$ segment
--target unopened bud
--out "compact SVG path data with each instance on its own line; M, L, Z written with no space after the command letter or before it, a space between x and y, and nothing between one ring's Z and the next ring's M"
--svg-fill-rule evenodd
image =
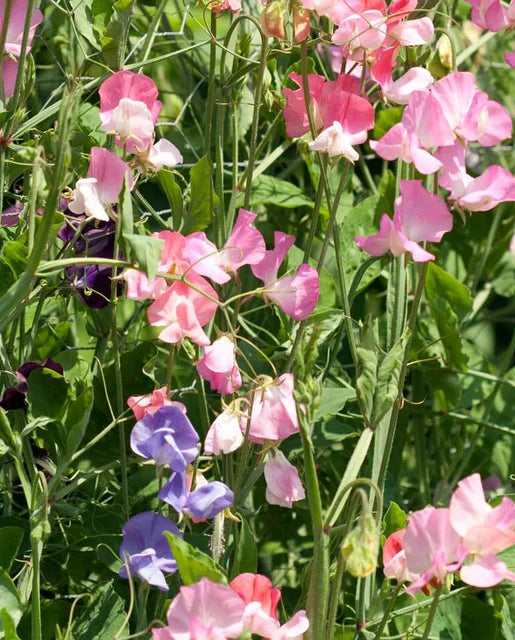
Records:
M292 10L293 21L294 41L298 43L306 40L310 32L310 10L297 3L295 3Z
M284 18L286 7L284 0L271 0L266 6L261 16L261 24L266 34L270 37L275 37L281 39L286 39L285 24Z
M379 538L377 526L375 520L370 513L360 518L358 525L347 534L342 544L341 553L346 562L346 568L349 574L355 577L364 577L374 572L377 566L377 561L379 545Z

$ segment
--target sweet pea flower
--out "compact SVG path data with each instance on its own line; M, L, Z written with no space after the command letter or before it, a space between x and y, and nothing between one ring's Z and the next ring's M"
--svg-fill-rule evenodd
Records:
M295 400L293 396L294 384L293 374L286 373L274 380L267 376L262 376L260 385L254 391L251 413L249 432L249 441L261 444L266 440L275 442L282 440L299 431Z
M264 575L248 573L244 573L239 575L231 581L229 585L244 601L247 604L254 602L258 602L262 611L268 616L277 621L277 606L281 597L281 590L278 588L274 588L270 579Z
M403 538L407 529L401 529L391 534L385 541L383 548L383 563L385 576L389 578L395 578L399 583L408 581L411 582L417 579L418 576L409 572L406 566L406 553L403 544Z
M262 234L253 226L257 215L244 209L239 209L237 218L228 240L220 250L208 239L204 232L196 232L187 236L184 252L185 257L192 266L193 270L200 275L207 277L218 284L223 284L229 281L241 266L258 264L264 258L266 247Z
M199 522L214 518L216 515L232 505L234 500L233 492L223 483L216 480L195 488L188 496L182 510L190 516L194 522Z
M355 13L343 19L339 24L337 29L333 34L331 39L334 44L342 45L344 56L357 61L362 61L367 51L372 51L380 47L385 41L387 34L387 27L385 22L383 12L376 10L366 10L361 13Z
M160 139L158 142L149 147L148 154L145 159L145 163L149 169L156 172L161 170L164 166L172 168L183 163L183 157L178 148L169 141L165 139Z
M309 264L301 264L294 275L278 277L278 271L289 249L295 241L295 237L279 232L274 232L274 239L275 243L274 249L266 251L262 261L251 267L253 274L264 282L262 293L265 299L274 303L286 314L296 320L303 320L309 316L316 306L319 294L319 279L318 272Z
M512 0L509 7L505 7L500 0L465 0L467 3L472 5L471 19L474 24L483 29L487 29L494 32L497 32L515 25L515 2Z
M416 91L422 91L427 89L433 84L434 80L430 72L426 69L422 67L412 67L403 75L394 81L383 84L381 88L385 99L389 102L402 105L406 105L409 101L411 94Z
M245 422L238 407L241 401L237 400L224 409L224 410L214 421L211 425L205 438L204 447L204 453L208 455L220 455L220 453L228 454L238 449L243 442L243 433L245 430Z
M425 262L434 259L434 255L428 252L417 243L424 241L433 242L440 242L444 234L452 229L453 219L441 197L430 193L424 188L419 180L405 180L400 182L400 195L395 201L395 211L393 220L386 214L382 215L379 233L369 236L354 236L357 245L371 255L380 256L389 251L395 256L399 256L406 252L411 253L413 260L417 262Z
M406 567L408 571L420 576L407 589L408 594L414 594L433 580L443 581L447 574L452 573L459 569L467 553L466 549L461 544L461 540L459 535L452 526L449 517L449 509L437 508L430 506L410 514L403 540L406 559Z
M132 409L135 417L138 421L148 414L155 414L162 406L175 406L186 415L186 408L184 404L180 402L173 401L168 398L168 389L167 385L155 390L150 394L138 396L130 396L127 401L127 405Z
M245 610L245 601L228 586L212 582L207 578L203 578L198 582L189 586L182 586L179 593L173 600L167 612L168 627L161 629L152 629L152 640L223 640L239 638L243 631L243 618Z
M175 572L177 567L168 542L164 534L166 532L183 538L175 524L162 515L151 512L142 512L129 519L122 529L123 537L119 555L124 563L120 571L120 576L126 578L137 575L143 580L163 591L167 591L168 587L164 574Z
M23 202L17 200L10 206L9 206L2 211L0 215L0 226L7 227L15 227L19 224L20 216L24 208Z
M515 177L509 171L498 165L490 165L483 174L475 178L467 174L465 163L465 147L457 140L454 145L440 148L434 155L442 162L444 168L439 179L439 185L450 191L449 198L456 201L459 206L469 211L487 211L492 209L500 203L515 200Z
M222 394L231 394L241 387L242 383L241 375L236 361L235 352L235 342L227 336L222 336L213 342L211 345L204 347L202 357L197 364L197 370L200 376L210 383L212 390Z
M462 543L471 556L471 562L467 562L461 567L460 574L461 579L468 584L480 588L488 588L496 585L506 578L515 582L515 573L511 572L505 563L496 557L497 553L515 544L515 502L505 496L499 505L492 507L486 502L480 476L476 473L459 482L451 498L449 513L450 522L453 528L462 538Z
M274 449L267 457L264 467L264 473L266 484L266 499L269 504L292 508L293 502L301 500L305 498L305 492L299 477L297 469L290 463L279 449Z
M213 13L218 13L224 10L230 10L234 14L240 12L242 7L241 4L241 0L213 0L207 4L209 8Z
M514 68L515 66L515 52L505 52L504 54L504 58L506 62L510 67Z
M127 174L131 190L134 183L132 174L127 164L120 158L106 149L94 146L91 150L91 158L87 178L78 180L73 195L74 199L68 205L69 210L77 214L85 214L99 220L109 221L110 205L117 203Z
M153 459L157 465L167 465L174 471L185 472L187 465L197 457L199 437L188 418L178 406L163 406L154 413L149 413L136 423L131 433L130 443L132 449L136 454L148 459Z

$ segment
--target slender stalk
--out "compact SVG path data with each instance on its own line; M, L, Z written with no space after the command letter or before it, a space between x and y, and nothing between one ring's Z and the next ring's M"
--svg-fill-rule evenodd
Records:
M329 604L328 622L326 630L326 640L333 640L335 632L335 626L339 602L339 596L340 594L345 565L345 560L340 552L338 559L336 573L333 579Z
M43 545L42 539L35 538L31 536L32 577L31 615L32 640L41 640L42 636L41 615L40 573L40 562L42 553Z
M157 31L163 14L169 1L170 0L162 0L155 11L151 21L148 27L148 32L145 39L141 54L141 61L147 61L154 43Z
M382 619L374 637L374 640L380 640L382 636L383 631L387 624L396 602L397 598L402 587L402 583L399 583L395 588L389 600Z
M210 49L209 75L208 80L208 92L206 106L206 113L204 147L204 153L210 155L211 149L212 128L213 114L214 114L216 65L217 45L217 18L215 13L211 11L211 21L210 28L211 32Z
M421 640L428 640L429 636L437 609L439 599L443 589L443 585L439 585L436 590L433 599L426 623L425 629Z

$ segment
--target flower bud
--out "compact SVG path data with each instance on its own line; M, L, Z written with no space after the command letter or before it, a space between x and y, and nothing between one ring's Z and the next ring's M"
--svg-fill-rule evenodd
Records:
M378 529L375 520L371 514L367 514L363 517L360 517L358 525L347 534L343 542L341 549L341 553L346 562L347 571L354 577L364 577L372 573L377 568L377 560L379 541Z
M308 38L310 31L310 11L300 4L294 3L292 10L293 21L294 41L300 43Z
M261 16L261 22L264 32L270 37L275 37L281 39L286 39L285 22L284 17L286 8L284 0L271 0L266 6Z

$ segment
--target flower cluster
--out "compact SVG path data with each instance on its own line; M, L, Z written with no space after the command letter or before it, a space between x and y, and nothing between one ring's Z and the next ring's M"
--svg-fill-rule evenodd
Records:
M436 585L445 580L446 576L458 571L462 581L469 585L480 588L492 587L507 579L515 582L515 575L496 554L515 544L515 502L505 496L496 507L489 506L485 498L480 476L476 473L460 481L451 498L449 508L427 507L410 515L406 529L400 530L390 535L385 542L383 553L384 572L387 577L394 578L401 582L410 582L406 592L413 594L431 584Z

